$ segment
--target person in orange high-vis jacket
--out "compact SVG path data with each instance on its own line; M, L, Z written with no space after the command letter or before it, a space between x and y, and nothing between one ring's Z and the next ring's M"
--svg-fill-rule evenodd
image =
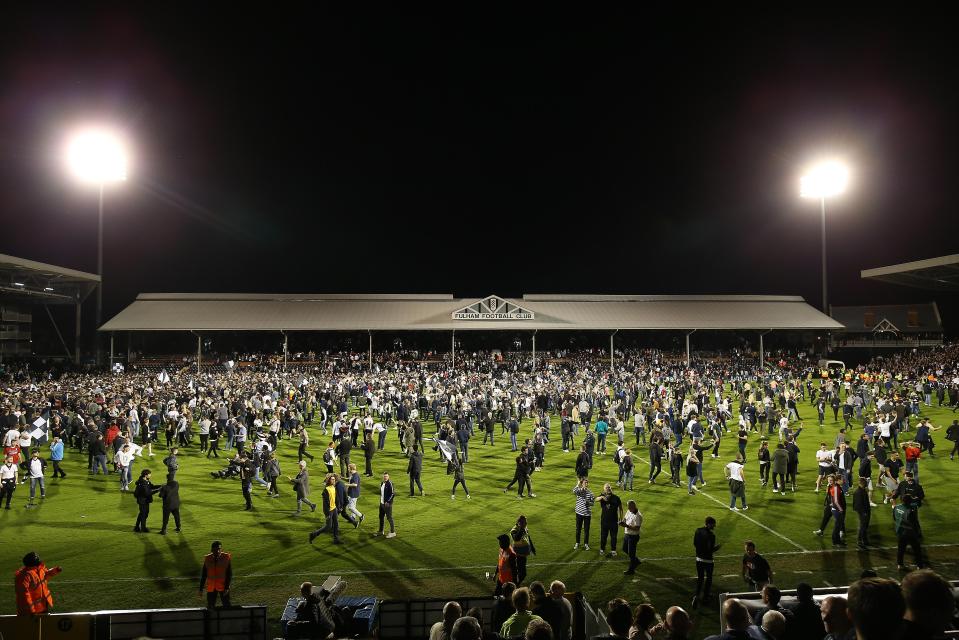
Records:
M50 569L46 567L35 552L30 552L23 557L23 566L15 573L15 585L17 614L22 616L33 615L41 615L49 613L53 607L53 598L47 583L49 578L61 572L61 567L57 566Z
M205 555L199 589L201 594L206 588L208 608L214 608L217 596L219 593L222 606L230 607L230 596L229 591L232 578L231 553L221 552L222 544L218 539L211 544L211 553Z

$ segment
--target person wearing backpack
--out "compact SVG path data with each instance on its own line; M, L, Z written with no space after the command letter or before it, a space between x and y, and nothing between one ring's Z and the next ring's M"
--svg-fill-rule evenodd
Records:
M623 490L627 490L627 485L629 491L633 491L634 465L631 454L631 450L628 449L624 451L621 457L622 479L621 485Z

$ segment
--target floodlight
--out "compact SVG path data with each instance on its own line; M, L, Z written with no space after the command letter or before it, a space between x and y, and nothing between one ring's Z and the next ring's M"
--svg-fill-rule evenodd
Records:
M802 197L809 198L823 199L842 194L845 190L849 179L849 172L846 166L837 161L829 161L814 165L800 180L800 192Z
M81 182L99 185L127 180L127 155L124 142L120 135L110 130L101 128L91 128L79 131L68 142L66 156L67 164L70 171Z

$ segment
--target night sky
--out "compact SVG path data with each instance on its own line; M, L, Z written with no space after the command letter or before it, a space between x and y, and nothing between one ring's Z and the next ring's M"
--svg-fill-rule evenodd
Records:
M112 316L141 292L433 292L469 296L545 292L683 294L727 293L800 295L820 305L819 203L798 198L798 177L808 162L824 154L845 158L854 170L851 191L828 205L830 301L835 304L923 301L937 298L929 292L861 282L858 270L956 252L958 59L953 25L932 10L920 18L897 11L843 16L832 6L766 14L723 12L604 14L519 14L512 5L474 5L474 14L378 13L346 16L279 3L242 15L231 4L215 15L170 5L149 15L126 8L88 12L6 13L0 31L0 252L89 271L96 271L96 194L66 177L58 157L65 135L76 123L103 122L119 125L136 144L129 181L106 194L105 317ZM955 303L939 297L945 313Z

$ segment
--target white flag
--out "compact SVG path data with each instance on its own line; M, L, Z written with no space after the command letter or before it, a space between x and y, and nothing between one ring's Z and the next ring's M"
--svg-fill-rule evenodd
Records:
M46 420L42 418L38 418L33 424L35 428L30 434L30 436L38 441L42 441L47 435L48 424Z
M432 439L436 442L440 450L444 456L447 460L451 463L456 455L456 450L453 444L445 440L438 440Z
M166 370L165 369L160 372L157 377L159 382L164 383L164 384L169 382L170 378Z

